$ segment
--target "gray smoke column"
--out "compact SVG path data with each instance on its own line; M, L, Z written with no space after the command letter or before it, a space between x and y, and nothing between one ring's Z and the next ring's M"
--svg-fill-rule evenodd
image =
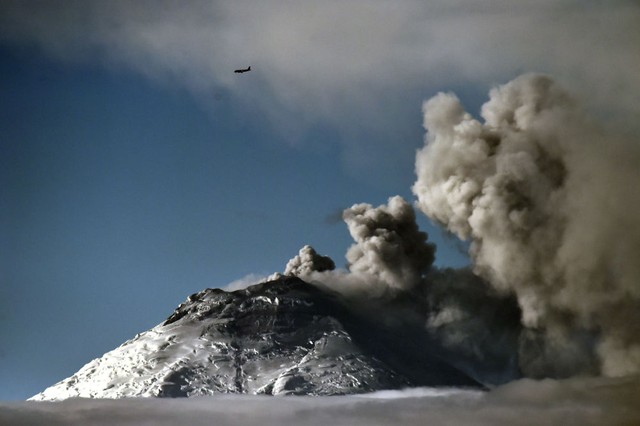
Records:
M356 204L343 212L343 218L355 243L350 247L346 255L351 273L374 277L381 281L392 289L410 289L419 282L434 261L435 246L427 241L428 235L418 229L414 209L406 200L399 196L389 198L387 205L375 207L369 204Z
M298 255L289 261L285 269L285 275L296 275L306 280L339 292L353 300L361 300L384 299L400 291L412 290L422 282L434 259L435 246L427 241L428 235L418 229L414 208L400 196L390 197L388 203L375 207L367 203L357 204L343 211L343 218L355 243L346 251L347 269L333 270L335 265L328 257L318 255L310 246L305 246Z
M290 260L286 265L284 273L286 275L301 276L307 276L314 272L321 272L335 270L335 264L331 257L319 255L314 248L306 244L299 252L299 254Z
M420 209L431 218L464 239L470 239L475 272L486 279L498 290L515 295L522 310L522 322L528 328L542 330L555 341L562 341L568 330L583 329L597 337L602 372L608 376L640 372L640 145L637 139L620 137L621 132L606 132L590 123L571 97L546 76L524 75L490 92L490 99L482 108L483 123L467 113L453 94L439 94L424 104L424 124L427 131L426 146L418 152L416 160L417 181L413 187Z

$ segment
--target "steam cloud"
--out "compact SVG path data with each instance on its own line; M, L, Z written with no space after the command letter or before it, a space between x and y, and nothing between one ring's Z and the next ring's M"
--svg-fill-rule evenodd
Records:
M547 76L525 75L491 91L489 100L482 108L483 124L467 113L453 94L439 94L424 104L424 125L428 132L425 147L418 152L416 161L417 181L413 188L420 210L463 239L470 239L474 270L502 292L515 294L521 309L523 324L531 330L543 331L553 353L577 352L586 339L575 339L569 331L584 330L592 338L597 340L602 372L608 376L640 372L640 192L637 187L640 177L638 144L593 126L570 97Z

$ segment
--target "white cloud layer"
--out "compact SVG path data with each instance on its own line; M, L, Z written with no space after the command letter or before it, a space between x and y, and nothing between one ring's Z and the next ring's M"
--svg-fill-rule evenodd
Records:
M212 92L229 91L234 99L264 115L287 136L319 123L335 125L350 142L344 153L354 163L370 161L361 153L377 144L415 149L405 140L421 98L448 86L489 85L507 80L525 71L549 72L570 89L582 94L611 117L633 118L639 111L640 81L640 6L636 1L594 2L545 0L534 2L452 0L387 2L371 0L293 2L281 0L254 2L143 0L133 2L121 0L35 1L6 0L0 4L0 41L37 45L50 55L65 60L87 60L130 69L159 80L187 87L204 99L213 99ZM252 64L253 72L238 79L230 70ZM353 138L365 132L370 139Z
M182 424L195 425L309 425L346 424L356 426L386 425L463 424L486 425L516 424L520 425L565 424L597 425L606 424L635 424L640 422L640 409L637 404L637 396L640 392L640 381L637 376L623 379L573 379L561 381L547 380L543 381L521 380L498 388L488 393L451 389L409 389L405 391L387 391L359 396L325 397L270 397L223 395L208 398L93 400L72 399L60 402L32 402L0 403L0 424L37 426L74 425L98 426L103 425L152 425L157 426Z

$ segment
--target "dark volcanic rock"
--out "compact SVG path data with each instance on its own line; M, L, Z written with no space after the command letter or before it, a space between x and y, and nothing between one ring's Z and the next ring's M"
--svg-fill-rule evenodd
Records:
M283 277L277 280L252 286L244 290L228 292L218 289L208 289L190 296L165 322L125 343L120 347L89 363L74 375L36 395L33 399L62 399L70 397L103 397L112 398L138 396L181 397L224 393L323 395L348 394L415 386L479 386L476 382L438 358L429 355L428 342L422 339L423 332L402 327L384 327L350 311L338 295L326 292L295 277Z

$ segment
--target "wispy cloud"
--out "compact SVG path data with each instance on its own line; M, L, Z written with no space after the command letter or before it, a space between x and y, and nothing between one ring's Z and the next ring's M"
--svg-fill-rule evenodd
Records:
M89 60L131 69L160 81L181 85L207 99L215 88L225 88L237 100L267 116L272 124L286 134L317 123L331 123L347 137L363 133L378 136L367 143L400 145L411 117L417 119L420 99L450 85L495 84L528 70L547 72L574 91L585 93L603 110L636 114L639 110L640 70L640 5L631 1L608 2L542 1L533 4L494 0L480 3L468 0L427 2L333 1L296 3L274 0L259 2L177 1L87 1L52 2L36 1L4 1L0 7L0 36L5 42L34 43L52 56L66 60ZM253 72L239 79L230 70L251 64Z

